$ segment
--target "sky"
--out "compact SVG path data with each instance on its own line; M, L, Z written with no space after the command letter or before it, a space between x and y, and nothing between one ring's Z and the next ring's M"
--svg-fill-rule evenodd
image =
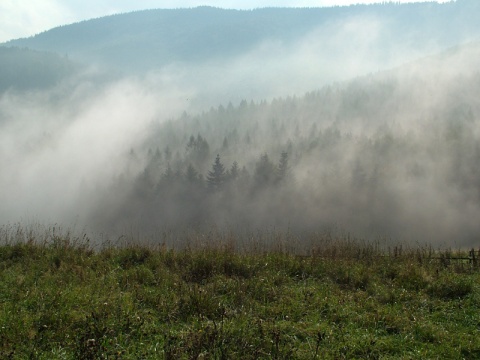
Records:
M361 3L367 4L385 2L377 0L248 0L140 0L133 1L129 0L104 0L100 1L88 0L0 0L0 43L13 39L32 36L55 27L93 18L145 9L162 8L187 8L205 5L224 8L247 9L266 7L306 7L339 6ZM432 1L430 0L395 0L396 3L419 2ZM449 0L437 0L437 2L445 2Z

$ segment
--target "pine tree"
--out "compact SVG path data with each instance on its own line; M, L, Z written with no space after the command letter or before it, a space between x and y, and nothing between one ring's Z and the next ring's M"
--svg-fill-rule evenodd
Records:
M227 137L224 137L222 148L222 150L227 151L229 147L228 141Z
M168 181L172 181L174 178L174 173L171 167L170 163L167 163L167 167L163 175L162 174L162 178Z
M207 183L209 188L215 191L222 189L225 179L225 170L224 166L221 162L220 160L220 156L217 154L216 158L211 171L209 171L207 178Z
M270 160L266 153L261 156L258 162L256 163L254 176L256 187L260 188L268 186L274 183L276 175L276 168L274 164Z
M164 152L165 154L165 158L168 162L169 161L172 159L172 153L170 147L167 145L165 148Z
M186 172L185 177L188 183L194 183L198 181L198 173L191 163L189 165Z
M230 170L230 179L232 180L236 180L238 178L239 174L239 170L237 161L234 161Z
M279 162L278 169L277 174L278 172L278 181L282 181L287 177L289 169L288 164L288 153L284 151L284 152L281 153L281 157Z
M189 140L186 147L186 151L187 155L194 165L198 167L202 167L210 155L209 145L207 141L199 134L198 134L196 138L192 135Z

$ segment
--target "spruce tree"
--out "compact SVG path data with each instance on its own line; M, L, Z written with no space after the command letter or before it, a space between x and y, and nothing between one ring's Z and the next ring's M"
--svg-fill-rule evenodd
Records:
M186 172L185 177L188 183L194 183L198 182L199 178L198 177L198 173L192 164L189 164L189 165Z
M239 174L239 170L237 161L234 161L230 170L230 179L232 180L236 180L238 178Z
M255 184L257 188L261 188L266 187L273 184L276 178L276 168L274 164L270 160L267 154L265 152L260 158L258 162L256 163L254 176Z
M286 177L288 173L289 169L288 164L288 153L286 152L282 152L278 167L278 181L283 181Z
M214 164L212 166L212 170L208 172L207 181L208 187L212 190L216 191L222 189L225 179L225 170L224 166L221 162L220 160L220 156L217 154Z

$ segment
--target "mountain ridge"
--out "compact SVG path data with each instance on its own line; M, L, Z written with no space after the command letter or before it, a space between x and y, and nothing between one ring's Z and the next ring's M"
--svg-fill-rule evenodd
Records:
M480 14L480 4L467 1L438 4L432 3L355 5L342 7L318 8L266 8L250 10L240 10L200 7L189 9L161 9L145 10L93 19L55 28L28 38L12 40L1 45L15 46L57 52L82 61L100 63L131 71L146 71L173 63L205 61L214 57L226 58L245 53L264 41L275 40L287 43L294 41L317 29L335 37L334 28L358 18L372 18L384 22L383 34L379 39L379 46L389 47L394 41L399 46L408 45L412 35L416 35L417 48L427 47L432 42L438 43L437 48L444 48L480 36L480 28L476 20ZM353 42L345 46L355 46Z

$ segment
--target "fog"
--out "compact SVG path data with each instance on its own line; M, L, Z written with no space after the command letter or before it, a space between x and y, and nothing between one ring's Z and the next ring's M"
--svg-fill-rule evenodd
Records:
M64 222L72 223L77 218L82 219L82 206L87 206L90 198L95 196L95 191L84 193L87 185L101 189L122 169L123 155L143 141L146 125L160 113L168 117L179 114L184 108L182 100L187 95L169 89L163 93L158 89L151 93L145 83L126 79L99 88L93 84L83 83L68 88L68 94L59 94L60 88L48 93L4 94L0 102L3 119L0 136L2 146L0 161L2 167L1 178L2 193L1 222L15 222L21 219L35 219L39 221Z
M331 83L346 81L359 76L392 68L442 50L442 45L433 42L418 50L407 42L392 46L393 36L389 37L389 25L387 21L373 16L355 16L341 21L336 20L311 31L293 42L275 39L263 41L247 52L233 58L216 58L197 64L175 63L147 74L149 84L166 81L172 86L186 89L195 95L189 98L189 110L196 112L202 111L212 106L225 105L230 102L237 104L243 100L253 101L270 100L277 97L300 95Z
M441 246L469 246L475 243L480 215L479 125L480 103L476 95L480 89L480 77L475 67L479 60L480 47L475 43L440 53L440 46L433 43L429 49L400 46L386 52L378 50L378 40L389 24L371 17L358 17L310 32L294 43L266 41L236 58L210 60L200 64L175 63L143 75L114 77L105 82L97 69L64 81L52 89L37 91L8 91L0 95L0 223L57 223L90 231L119 233L133 227L149 233L164 229L180 230L218 226L240 231L272 228L304 234L334 227L361 237L432 243ZM235 160L243 171L238 177L213 190L207 180L217 153L228 171ZM288 176L278 175L281 152L288 153ZM186 182L189 164L198 172L191 183ZM201 139L208 143L208 149L200 155ZM270 167L271 174L262 178L262 170ZM188 148L191 135L196 141Z

